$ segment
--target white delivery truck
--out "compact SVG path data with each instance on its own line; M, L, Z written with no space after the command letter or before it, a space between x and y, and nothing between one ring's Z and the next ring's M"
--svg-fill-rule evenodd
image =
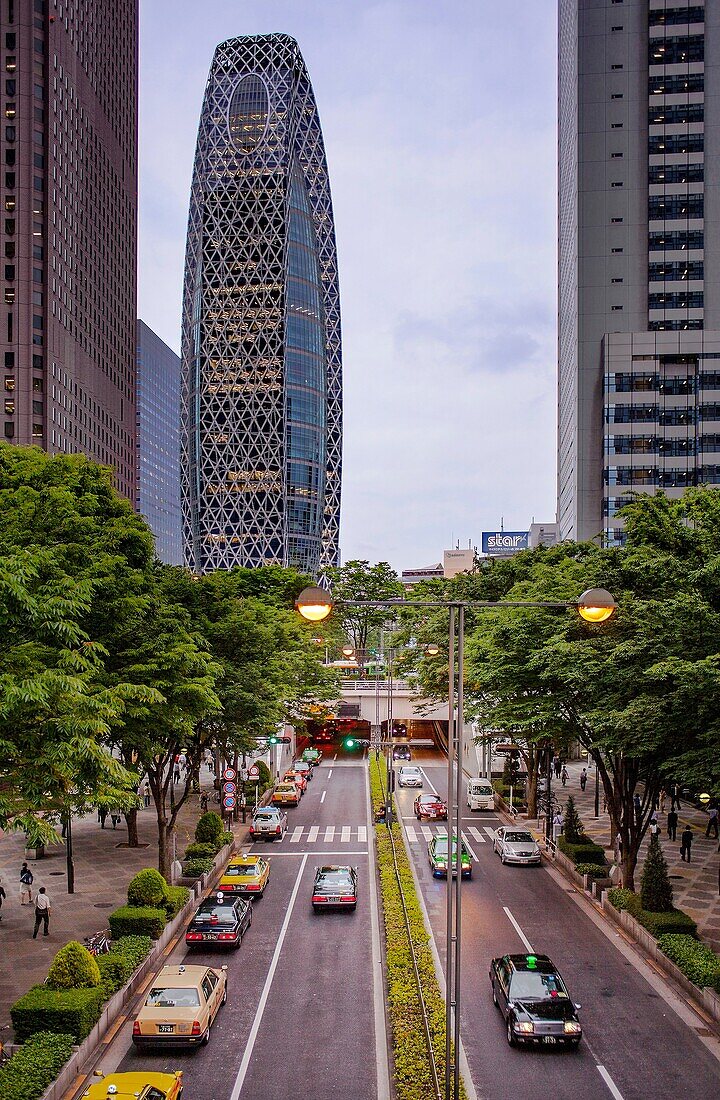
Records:
M494 792L490 780L484 777L476 777L468 780L467 789L467 805L472 810L495 810Z

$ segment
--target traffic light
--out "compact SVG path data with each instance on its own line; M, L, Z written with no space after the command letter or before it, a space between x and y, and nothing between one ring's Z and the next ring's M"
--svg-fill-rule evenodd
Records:
M368 748L371 742L367 739L361 739L350 736L343 739L343 746L347 749L351 750L357 748Z
M291 744L291 738L272 735L266 739L269 745L273 745L282 744L284 745Z

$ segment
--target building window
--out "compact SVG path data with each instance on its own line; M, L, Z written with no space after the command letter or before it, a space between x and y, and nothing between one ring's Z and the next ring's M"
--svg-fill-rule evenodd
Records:
M663 164L650 166L648 178L650 183L679 183L702 182L704 178L704 165L700 163L692 164L669 165Z
M621 152L615 152L611 153L611 159L622 159L625 155Z
M648 144L648 150L651 155L704 152L704 133L699 133L650 136Z
M6 391L11 392L15 392L15 376L13 375L10 376L6 375L4 379L4 387Z
M43 434L43 428L42 424L33 423L32 428L32 438L42 438Z
M619 64L617 63L611 65L611 70L614 71L619 71L623 69L623 64Z
M15 411L15 402L14 398L5 399L4 406L6 415L14 415Z
M611 94L611 99L614 100L620 100L624 98L624 97L623 93L615 93Z
M614 284L619 284L623 283L623 278L621 277L615 277L611 279L611 283Z
M662 94L695 93L704 91L704 74L682 74L673 76L662 75L658 76L651 76L649 80L649 93L654 94Z
M611 183L611 187L614 188L622 188L625 184L621 181L614 181L612 182Z
M680 36L669 36L665 38L651 41L649 58L650 64L660 64L664 65L681 64L692 62L700 62L704 60L704 35L682 35Z
M34 400L32 403L33 414L40 416L44 415L43 414L43 402L40 400Z
M649 15L649 26L655 26L700 23L704 23L704 7L697 5L685 7L669 8L661 10L650 10Z
M622 254L624 250L623 249L622 247L616 247L611 249L612 254Z
M621 217L615 217L611 218L611 223L614 224L619 224L623 222L623 218Z
M15 288L5 288L4 293L4 300L6 304L14 304L15 300Z
M6 422L4 426L4 432L6 438L13 438L15 433L15 427L13 422Z
M16 104L13 102L8 102L5 107L4 113L6 118L13 121L16 117Z
M650 220L687 218L692 219L699 219L703 217L704 205L704 196L699 194L685 196L669 195L651 196L648 202L648 216Z
M611 308L612 311L621 311L623 310L623 306L621 305L612 305Z
M648 121L650 125L670 125L702 122L704 118L704 105L700 103L690 104L659 105L650 108Z

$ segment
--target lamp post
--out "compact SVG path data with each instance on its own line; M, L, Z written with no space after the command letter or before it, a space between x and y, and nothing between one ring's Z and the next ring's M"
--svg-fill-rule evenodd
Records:
M584 620L592 624L602 623L611 617L616 608L616 601L605 589L587 589L576 601L431 601L398 599L382 600L352 600L338 601L342 606L387 609L402 607L449 610L448 654L449 662L448 685L448 857L446 907L446 1041L445 1100L459 1100L460 1082L461 898L462 855L461 812L462 795L464 632L464 616L466 608L479 609L518 608L576 609ZM311 586L301 592L294 604L300 615L311 623L323 621L331 614L334 604L331 594L319 586ZM452 873L453 836L455 840L455 876Z

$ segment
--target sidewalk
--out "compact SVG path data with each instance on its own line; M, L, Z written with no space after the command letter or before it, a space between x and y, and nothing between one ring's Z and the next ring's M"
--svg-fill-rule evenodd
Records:
M3 905L0 926L0 1027L10 1023L9 1010L13 1002L33 985L44 982L51 961L58 949L71 939L80 940L106 927L109 913L126 902L127 885L135 873L145 867L157 867L157 832L155 808L138 811L138 831L141 847L132 849L125 846L127 838L125 820L113 831L109 816L103 831L95 813L73 819L73 848L75 871L75 894L67 894L65 843L47 849L44 859L27 862L34 875L33 899L40 886L45 886L52 903L49 937L43 939L42 930L33 941L34 905L21 906L19 900L19 870L24 857L24 834L0 834L0 874L7 897ZM178 856L192 840L196 822L200 815L199 795L191 795L181 810L177 835ZM201 778L202 789L212 793L212 776L204 768ZM234 830L239 839L245 837L247 828L238 823ZM208 808L218 810L218 805L211 800Z
M673 842L667 838L666 817L671 804L668 796L664 813L657 812L662 848L668 864L675 906L687 912L696 921L700 935L716 951L720 952L720 895L718 889L718 867L720 860L717 840L704 838L708 814L685 802L679 811L678 840ZM588 767L588 781L584 793L580 788L579 777L585 762L568 763L569 778L566 787L553 777L553 790L563 807L568 796L572 795L587 834L606 849L609 863L613 854L610 847L610 823L608 814L603 812L603 789L600 783L599 818L594 818L595 780L595 766ZM693 827L692 862L688 864L680 859L680 834L687 823ZM639 853L636 875L636 887L639 891L640 878L649 840L647 832Z

